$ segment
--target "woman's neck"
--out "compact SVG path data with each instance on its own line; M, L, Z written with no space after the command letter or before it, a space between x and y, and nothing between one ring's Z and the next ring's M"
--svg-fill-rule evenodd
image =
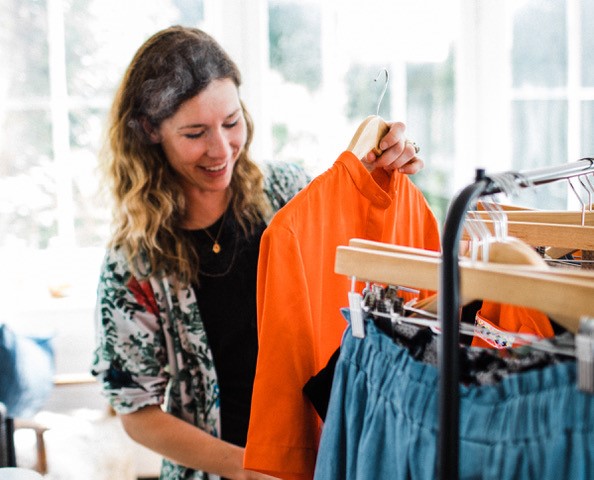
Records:
M227 207L230 197L230 189L224 191L212 192L198 192L186 193L186 199L187 205L186 210L186 214L184 218L183 227L187 229L197 229L206 228L215 223L224 213Z

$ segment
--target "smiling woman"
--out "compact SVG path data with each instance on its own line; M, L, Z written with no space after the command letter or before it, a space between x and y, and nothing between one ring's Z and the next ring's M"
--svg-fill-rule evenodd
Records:
M130 437L165 457L161 478L206 478L206 471L227 477L265 478L269 476L243 470L243 456L257 351L255 277L260 237L271 214L308 183L308 176L295 165L275 165L266 179L262 170L251 160L249 152L253 129L251 120L239 97L240 73L231 59L213 38L199 29L176 26L157 32L142 45L128 67L113 104L104 172L114 200L115 231L103 266L98 291L97 325L99 334L93 370Z

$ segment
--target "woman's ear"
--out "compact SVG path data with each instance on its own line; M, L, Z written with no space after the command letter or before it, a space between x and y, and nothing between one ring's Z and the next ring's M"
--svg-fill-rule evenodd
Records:
M160 143L161 141L161 137L159 132L153 126L146 117L142 117L141 124L144 130L149 137L152 143Z

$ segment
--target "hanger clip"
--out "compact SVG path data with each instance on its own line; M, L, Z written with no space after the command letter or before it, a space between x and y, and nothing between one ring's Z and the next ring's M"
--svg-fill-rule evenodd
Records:
M580 326L575 338L575 342L577 361L577 366L578 388L582 391L589 393L594 393L594 317L582 317L580 320Z
M348 294L350 316L352 335L357 338L365 338L365 331L363 318L363 314L361 305L362 299L362 295L356 292L350 291Z
M348 294L351 330L353 336L357 338L365 338L365 331L362 304L363 296L355 290L356 280L354 276L351 280L351 289ZM364 291L364 292L368 287Z

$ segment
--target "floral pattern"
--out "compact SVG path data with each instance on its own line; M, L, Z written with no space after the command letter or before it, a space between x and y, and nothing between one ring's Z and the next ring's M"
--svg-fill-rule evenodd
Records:
M198 307L195 293L191 287L177 288L168 276L155 274L142 281L134 277L125 256L120 249L112 249L106 253L99 280L96 311L97 343L93 358L92 373L101 380L104 392L115 411L121 414L130 413L149 405L162 405L166 411L216 436L220 434L219 397L218 384L212 356ZM275 213L309 182L310 178L300 166L287 163L269 163L262 166L265 176L265 190ZM214 479L219 477L163 460L160 478L170 480L197 480Z

